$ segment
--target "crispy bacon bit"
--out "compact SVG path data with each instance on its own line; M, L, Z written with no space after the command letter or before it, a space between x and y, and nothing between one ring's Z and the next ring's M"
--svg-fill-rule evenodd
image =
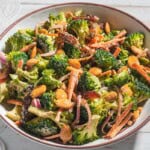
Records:
M64 42L74 45L79 45L79 42L76 37L71 34L70 34L67 32L60 32L59 35L63 40Z
M100 98L100 94L94 91L88 91L84 93L83 96L84 98L94 100L92 99Z

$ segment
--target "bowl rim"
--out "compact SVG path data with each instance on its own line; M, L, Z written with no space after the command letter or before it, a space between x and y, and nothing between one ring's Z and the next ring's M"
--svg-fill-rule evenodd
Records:
M78 149L89 148L87 149L101 147L108 145L113 144L116 142L118 142L129 136L130 136L135 133L141 128L145 125L150 121L150 116L149 116L144 120L135 128L123 135L113 140L104 142L104 143L92 145L93 146L87 145L67 145L59 144L52 142L48 143L47 141L40 139L27 133L22 130L19 129L15 127L8 121L7 121L6 117L0 114L0 116L5 123L15 131L26 137L31 140L39 143L44 145L56 147L61 148L73 149L74 148ZM0 39L1 41L3 37L17 24L26 18L32 15L37 13L38 12L51 8L53 8L61 6L78 5L85 5L98 6L110 9L121 13L125 15L134 20L143 26L149 32L150 32L150 28L138 19L127 13L118 9L102 4L86 2L71 2L67 3L60 3L52 5L49 5L45 7L40 8L30 12L23 16L18 19L11 24L6 28L4 30L0 35Z

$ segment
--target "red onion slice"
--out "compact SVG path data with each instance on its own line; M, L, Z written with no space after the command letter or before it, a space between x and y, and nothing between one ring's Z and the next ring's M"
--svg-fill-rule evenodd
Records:
M39 99L36 98L32 100L32 106L39 108L41 108L41 104Z
M5 52L4 54L1 50L0 53L0 61L2 64L6 64L6 60L7 62L6 57Z

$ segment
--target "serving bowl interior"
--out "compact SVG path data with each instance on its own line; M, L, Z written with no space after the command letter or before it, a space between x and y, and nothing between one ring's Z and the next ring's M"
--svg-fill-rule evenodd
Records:
M10 35L11 35L19 29L31 27L32 28L34 28L36 24L47 19L49 13L57 13L61 11L74 11L82 9L86 14L96 15L100 17L100 21L103 22L108 21L113 29L127 29L128 33L139 31L144 33L145 35L145 47L150 48L150 30L144 25L139 21L133 17L127 14L113 8L98 4L86 3L67 3L65 4L61 4L45 7L30 13L25 16L24 16L15 22L11 25L1 34L0 39L1 37L0 46L0 50L4 49L5 42ZM7 110L6 109L3 105L0 105L0 114L4 121L17 132L34 141L51 146L53 146L61 148L87 148L93 148L108 145L125 138L126 137L134 133L140 128L146 124L150 119L150 102L149 100L144 104L144 108L140 116L135 124L126 130L115 137L115 138L107 140L108 139L99 139L93 142L83 145L78 146L74 145L64 145L56 143L50 141L46 141L35 137L23 131L19 128L9 119L5 116Z

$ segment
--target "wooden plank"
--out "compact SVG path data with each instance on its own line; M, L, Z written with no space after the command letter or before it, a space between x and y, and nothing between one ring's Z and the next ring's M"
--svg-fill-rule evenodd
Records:
M148 7L146 6L150 6L150 0L93 0L95 1L87 0L82 0L82 2L90 2L99 3L107 5L116 6L140 6L140 7L144 6ZM41 5L50 4L62 3L67 2L74 2L74 0L56 0L58 1L46 0L47 1L43 0L39 1L40 0L33 0L35 1L27 0L20 0L21 2L21 4L43 4ZM76 2L81 2L80 0L76 0Z

